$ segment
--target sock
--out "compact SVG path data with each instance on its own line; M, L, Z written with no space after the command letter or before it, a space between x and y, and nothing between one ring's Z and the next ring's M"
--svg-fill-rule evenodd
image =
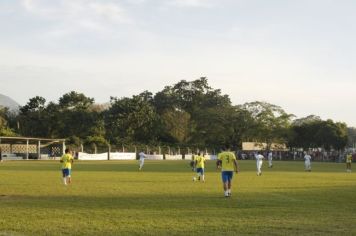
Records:
M66 182L66 177L63 177L63 182L66 186L67 183Z
M231 189L229 189L227 190L228 194L231 194Z

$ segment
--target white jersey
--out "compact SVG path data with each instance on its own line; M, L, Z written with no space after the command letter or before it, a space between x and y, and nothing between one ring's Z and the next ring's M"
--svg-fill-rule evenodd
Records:
M261 154L259 154L255 156L257 162L262 162L262 161L264 158L265 157Z
M271 151L268 155L268 160L271 161L272 159L272 153Z
M306 163L310 163L311 157L310 155L306 154L304 157Z
M139 156L140 161L144 160L146 157L146 156L142 151L141 153L140 151Z

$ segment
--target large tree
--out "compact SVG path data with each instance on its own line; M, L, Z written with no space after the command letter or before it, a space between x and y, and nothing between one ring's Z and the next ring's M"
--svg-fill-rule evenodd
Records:
M19 131L21 135L27 136L44 137L48 137L47 129L46 125L47 125L46 119L47 119L46 115L45 110L46 99L37 95L36 97L31 98L25 106L20 107L20 111L18 120L19 122Z
M8 124L9 116L9 110L6 108L0 106L0 136L16 136L15 132L10 128Z
M324 121L317 117L314 116L310 116L305 118L300 119L293 123L291 129L293 133L293 137L290 141L290 145L293 147L308 149L309 148L323 148L326 150L334 149L339 150L343 149L347 144L348 138L347 127L345 123L340 123L338 122L334 123L331 119Z
M249 131L249 137L259 142L266 142L269 149L272 142L286 143L290 134L289 129L291 123L291 119L294 115L286 113L281 107L265 102L256 101L254 102L246 103L241 106L241 108L249 112L253 119L253 128Z
M107 138L112 143L123 143L140 142L144 143L153 142L155 139L155 134L154 125L157 117L154 108L151 104L152 96L145 92L138 95L136 95L130 98L126 97L122 98L111 97L111 106L105 114L105 121L107 133Z

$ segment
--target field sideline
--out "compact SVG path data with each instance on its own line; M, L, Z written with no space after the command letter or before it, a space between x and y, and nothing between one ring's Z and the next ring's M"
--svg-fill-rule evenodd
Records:
M356 235L356 173L346 173L344 163L312 163L312 172L304 172L303 162L274 161L274 168L270 169L264 163L262 176L256 176L254 161L239 161L241 172L233 178L233 197L224 199L220 175L215 169L215 162L208 162L206 169L206 183L193 182L192 178L194 174L189 167L188 161L146 161L143 172L138 172L138 161L76 161L73 167L73 184L69 186L62 186L59 162L49 161L9 161L0 163L0 235L342 235Z

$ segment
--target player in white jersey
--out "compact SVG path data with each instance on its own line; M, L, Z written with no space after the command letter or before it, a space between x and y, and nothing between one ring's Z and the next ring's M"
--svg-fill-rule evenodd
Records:
M306 152L304 157L305 163L304 162L305 166L305 171L309 171L310 173L311 169L311 156Z
M137 155L139 155L139 170L142 170L144 163L144 159L145 161L146 156L144 152L141 152Z
M273 155L271 150L268 154L268 156L269 168L272 168L273 166L272 161L272 157Z
M261 170L263 162L264 157L259 151L255 156L256 160L257 170L257 174L258 176L262 175L262 171Z

